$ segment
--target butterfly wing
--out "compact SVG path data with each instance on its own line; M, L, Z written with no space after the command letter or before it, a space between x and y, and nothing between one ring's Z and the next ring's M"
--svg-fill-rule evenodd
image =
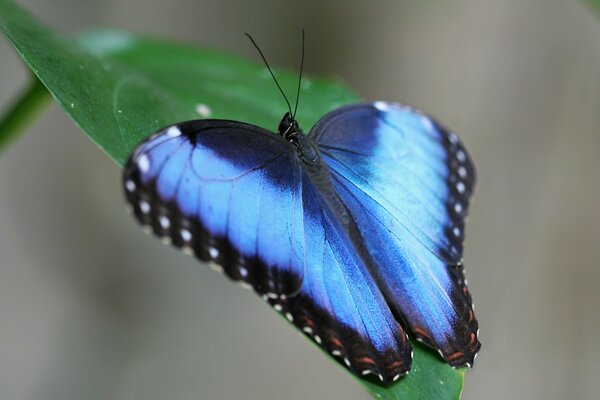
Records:
M305 172L303 190L307 266L301 291L295 296L283 299L269 299L270 304L285 316L326 351L339 359L354 373L359 376L371 374L377 376L383 383L391 383L410 370L412 359L412 348L407 336L395 318L363 261L358 255L335 214L312 183L310 178Z
M304 237L302 207L301 172L297 156L289 144L279 137L259 127L231 121L211 120L198 120L167 127L138 146L126 165L124 171L124 182L127 201L132 205L137 219L156 234L176 246L193 253L202 261L212 261L232 279L250 285L260 294L275 297L294 294L301 288L304 272Z
M471 297L467 289L462 266L462 246L465 218L475 178L475 171L467 153L457 137L420 112L398 104L379 102L340 108L322 118L312 130L311 135L318 144L324 161L331 170L334 189L347 208L360 235L359 242L368 249L370 259L367 265L393 312L417 338L438 351L453 366L471 365L480 346L477 336L478 324L473 314Z
M340 359L357 375L376 374L383 382L391 382L410 370L412 349L406 335L394 317L364 264L353 250L338 221L325 204L318 189L313 184L308 172L302 167L293 145L258 127L231 121L203 120L183 123L164 129L139 145L126 165L124 173L125 192L138 220L156 234L179 247L192 251L201 260L212 261L221 266L231 279L250 284L267 301L324 349Z

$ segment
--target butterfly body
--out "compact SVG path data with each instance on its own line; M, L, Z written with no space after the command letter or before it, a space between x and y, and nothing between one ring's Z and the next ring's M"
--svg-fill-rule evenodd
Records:
M326 115L305 135L289 112L283 117L276 134L249 124L225 120L190 121L167 127L138 145L124 169L125 194L138 220L159 236L205 261L213 261L232 279L248 285L325 350L336 356L356 375L374 374L388 384L411 369L412 351L407 332L438 351L453 366L471 365L480 346L477 336L478 327L463 274L462 255L464 220L475 177L471 161L457 137L426 115L397 103L378 102L343 107Z

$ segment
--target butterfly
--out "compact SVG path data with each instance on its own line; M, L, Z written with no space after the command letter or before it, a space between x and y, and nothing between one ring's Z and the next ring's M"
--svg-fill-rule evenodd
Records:
M231 279L250 287L299 329L358 376L372 374L388 385L411 370L412 349L408 334L437 351L452 367L471 365L479 349L478 328L462 265L464 222L475 180L475 171L470 158L457 136L427 115L403 104L379 101L341 107L323 116L307 135L302 132L290 107L275 133L244 122L210 119L188 121L163 128L138 145L124 167L123 182L126 198L139 222L158 236L224 272Z

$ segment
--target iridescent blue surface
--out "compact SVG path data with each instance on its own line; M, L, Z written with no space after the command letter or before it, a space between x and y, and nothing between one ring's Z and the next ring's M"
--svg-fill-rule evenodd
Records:
M465 284L461 262L465 215L475 178L473 165L458 138L422 113L398 104L380 102L339 108L323 117L307 136L289 129L277 135L257 127L234 121L206 120L192 121L168 127L139 145L124 169L125 191L138 219L160 236L206 261L218 263L230 278L251 285L270 304L358 375L374 374L387 384L410 370L412 349L406 332L434 348L453 366L471 365L480 346L470 297Z

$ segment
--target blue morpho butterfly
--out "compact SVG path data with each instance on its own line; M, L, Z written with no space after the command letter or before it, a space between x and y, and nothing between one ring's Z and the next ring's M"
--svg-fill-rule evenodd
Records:
M357 376L373 374L387 385L411 370L412 350L407 333L436 350L452 367L471 365L479 348L478 329L461 262L465 218L475 179L474 166L457 136L426 115L404 105L383 101L345 106L324 115L306 136L302 133L291 110L283 116L276 133L238 121L206 119L182 122L162 129L138 145L125 166L123 179L127 201L132 205L137 219L159 236L204 261L212 261L233 280L249 286L326 351L337 357Z

